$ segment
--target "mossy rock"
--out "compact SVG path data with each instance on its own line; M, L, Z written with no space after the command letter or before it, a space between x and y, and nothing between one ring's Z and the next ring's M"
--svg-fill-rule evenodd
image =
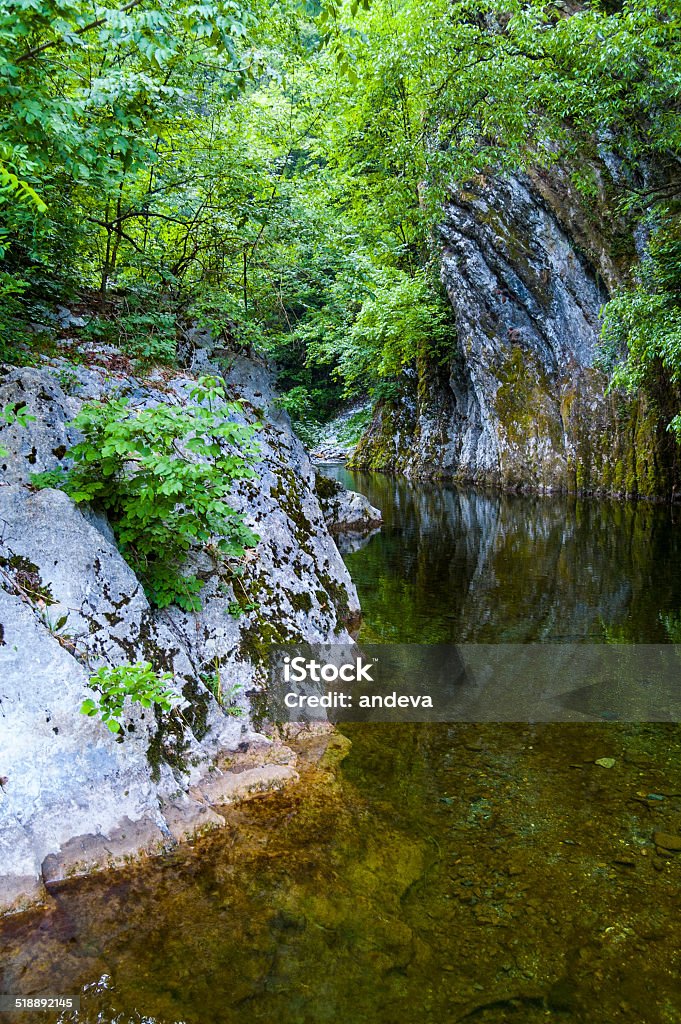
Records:
M326 500L332 498L340 492L343 488L339 481L330 478L319 472L315 474L315 489L318 497L322 500Z

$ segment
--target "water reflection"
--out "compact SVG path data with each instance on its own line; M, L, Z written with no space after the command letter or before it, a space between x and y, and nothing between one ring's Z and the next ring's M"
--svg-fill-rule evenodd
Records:
M673 519L680 511L645 503L602 502L564 497L533 498L421 484L414 486L405 480L329 467L324 470L365 495L384 513L384 528L359 552L345 555L358 590L365 617L363 640L406 642L507 642L536 640L652 643L681 641L681 534Z

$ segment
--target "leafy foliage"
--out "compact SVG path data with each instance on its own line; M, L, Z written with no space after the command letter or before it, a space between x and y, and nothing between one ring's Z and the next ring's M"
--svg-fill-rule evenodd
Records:
M47 212L47 206L32 187L26 182L20 179L0 163L0 203L5 202L10 198L19 203L24 203L31 206L39 213Z
M256 455L255 428L239 422L240 406L227 403L224 388L213 378L203 376L189 394L188 406L168 405L133 411L124 397L84 405L74 422L85 438L69 452L75 463L64 488L76 502L90 502L107 513L124 555L143 582L150 601L161 608L175 602L189 611L199 609L202 583L195 575L182 575L181 568L192 545L212 543L224 557L238 558L259 539L227 501L234 481L254 476L250 463Z
M100 317L93 318L87 325L84 332L86 338L118 346L125 353L138 360L142 368L154 363L172 363L175 359L177 344L177 317L171 313L151 309L145 312L131 312L107 319Z
M6 256L0 279L0 357L17 334L32 286L95 289L106 326L114 299L137 296L111 337L142 365L173 358L175 328L195 319L232 350L266 350L276 358L292 404L306 391L315 407L299 420L302 429L332 415L346 392L399 390L404 367L447 350L449 326L429 269L437 263L437 225L446 190L489 175L564 162L589 214L606 195L610 209L658 228L661 209L678 224L680 123L678 102L681 29L676 0L588 3L571 12L541 0L426 0L416 5L392 0L285 0L273 6L258 0L174 0L153 11L137 0L115 7L76 0L0 0L0 249ZM662 291L642 270L638 288L609 311L609 322L662 323ZM658 341L674 362L674 329Z
M66 485L68 481L68 473L62 468L54 469L30 474L30 483L32 487L38 490L53 488L58 489L63 489Z
M452 326L449 312L424 275L416 273L413 277L394 271L380 276L374 293L364 301L341 352L339 363L339 371L352 390L359 391L367 388L367 382L379 381L384 378L398 378L404 369L413 363L417 357L426 357L435 362L451 349Z
M675 390L677 407L681 404L681 240L677 223L668 218L652 237L636 286L622 291L606 305L602 336L602 359L613 372L613 384L631 391L643 390L654 400L669 396L670 386ZM681 441L681 411L670 420L669 427Z
M173 680L172 672L156 673L149 662L139 662L135 664L113 667L103 666L89 680L89 686L99 696L84 700L80 709L82 713L90 717L98 716L112 733L118 733L122 730L124 709L127 698L147 709L155 705L165 712L169 712L183 702L183 698L172 688Z
M308 388L302 385L295 385L277 398L277 405L289 414L293 428L300 438L311 447L315 445L320 433L321 425L317 419L314 393Z

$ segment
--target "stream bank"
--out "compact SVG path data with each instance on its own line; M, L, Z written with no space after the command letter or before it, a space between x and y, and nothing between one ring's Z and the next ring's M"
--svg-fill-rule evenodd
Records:
M82 365L53 357L36 366L0 370L0 408L20 409L26 422L0 423L0 767L0 911L20 909L47 898L45 886L60 879L126 863L133 858L166 850L196 833L223 826L222 805L297 779L294 753L255 727L250 699L266 679L266 650L274 641L349 642L359 616L358 596L321 512L313 468L285 413L277 408L269 374L263 365L236 356L227 364L211 363L205 346L187 369L158 368L147 377L133 375L128 361L109 346L90 345ZM238 410L223 401L223 416L255 427L259 449L250 476L236 482L229 501L260 539L237 566L213 544L193 545L183 572L192 572L202 585L197 608L153 607L137 575L120 552L110 523L100 510L74 502L62 489L34 484L31 474L69 469L69 448L80 439L71 421L86 401L124 397L133 416L157 408L186 409L200 373L218 373ZM101 719L79 713L96 670L144 665L170 675L183 706L163 716L159 708L134 704L120 733L112 734Z

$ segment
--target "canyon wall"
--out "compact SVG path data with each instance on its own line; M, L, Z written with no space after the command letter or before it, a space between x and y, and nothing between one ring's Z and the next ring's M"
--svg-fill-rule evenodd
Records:
M410 476L453 479L529 491L566 491L621 495L662 496L670 493L677 475L675 449L658 413L642 400L607 390L608 380L597 361L601 308L615 289L625 281L640 241L604 201L586 207L565 173L557 168L524 176L482 180L448 197L440 230L442 279L454 312L457 344L444 360L422 359L405 374L405 392L399 401L380 405L353 459L353 467L403 472Z

